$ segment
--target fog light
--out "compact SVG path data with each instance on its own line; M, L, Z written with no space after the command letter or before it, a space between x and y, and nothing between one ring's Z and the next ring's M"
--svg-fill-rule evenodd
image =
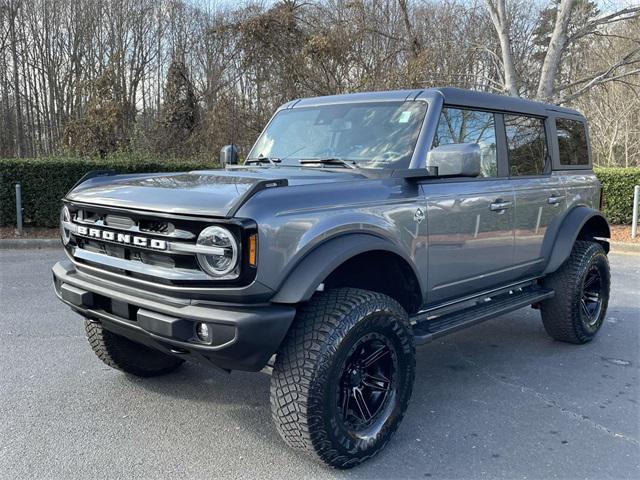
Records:
M206 343L211 343L212 339L211 328L205 323L200 322L196 324L196 334L199 340Z

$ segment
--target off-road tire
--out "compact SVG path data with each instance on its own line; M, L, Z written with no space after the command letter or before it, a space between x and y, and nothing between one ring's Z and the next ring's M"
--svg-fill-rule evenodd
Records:
M610 272L607 256L602 246L596 242L582 241L576 241L569 258L565 262L558 270L544 279L544 286L555 291L554 297L541 303L541 312L544 328L549 335L556 340L577 344L581 344L591 341L595 336L601 327L605 317L609 298L610 284ZM599 314L589 323L580 305L585 279L592 268L596 268L602 280L601 296L602 302Z
M412 391L415 372L415 346L407 313L396 301L386 295L359 289L343 288L318 293L308 302L301 306L292 326L277 355L272 375L270 393L272 417L280 435L289 446L309 453L327 465L338 468L349 468L359 464L375 455L384 448L396 430L406 410ZM340 380L349 351L364 338L381 335L389 341L398 374L395 380L394 396L390 397L388 411L375 435L370 440L354 437L342 421L335 403Z
M92 349L99 359L109 366L129 374L141 377L149 377L161 375L174 371L183 363L182 359L176 358L127 339L104 329L101 323L91 320L85 320L84 324L86 337Z

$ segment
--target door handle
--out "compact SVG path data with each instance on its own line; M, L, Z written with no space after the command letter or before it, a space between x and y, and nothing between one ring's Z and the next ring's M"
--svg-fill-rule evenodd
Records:
M556 205L560 203L565 197L564 195L553 195L549 197L548 196L547 203L551 205Z
M503 211L511 207L513 202L509 201L504 201L498 200L490 204L490 210L498 212Z

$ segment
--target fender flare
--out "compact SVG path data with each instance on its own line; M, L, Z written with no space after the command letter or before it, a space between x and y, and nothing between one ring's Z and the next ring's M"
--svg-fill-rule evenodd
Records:
M569 256L575 242L583 227L590 221L595 220L606 234L597 236L610 238L610 227L605 217L598 211L585 206L578 206L570 211L566 216L558 230L544 274L550 274L557 270L565 261Z
M412 262L399 248L389 241L373 235L364 233L351 233L335 237L317 246L303 258L297 264L287 276L279 288L277 293L270 301L274 303L293 304L309 300L313 295L319 285L337 268L346 261L360 254L373 251L384 251L396 254L409 264L416 278L420 283L420 278Z

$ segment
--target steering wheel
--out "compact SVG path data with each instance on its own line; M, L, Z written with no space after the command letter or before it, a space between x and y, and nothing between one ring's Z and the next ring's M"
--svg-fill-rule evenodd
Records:
M375 156L372 159L373 162L378 162L389 163L393 161L395 161L399 159L403 156L400 152L394 151L387 151L383 153Z

